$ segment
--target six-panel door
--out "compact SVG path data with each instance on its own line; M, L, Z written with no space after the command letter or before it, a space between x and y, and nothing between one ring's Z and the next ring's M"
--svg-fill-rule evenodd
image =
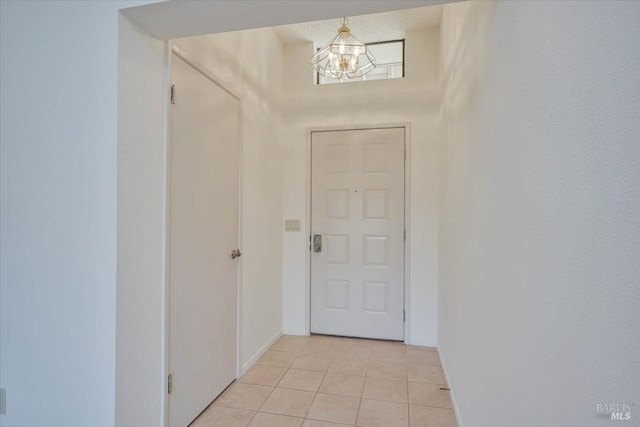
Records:
M323 249L311 252L311 333L396 340L402 340L404 335L404 186L405 128L378 129L312 132L312 208L311 229L312 235L321 235Z

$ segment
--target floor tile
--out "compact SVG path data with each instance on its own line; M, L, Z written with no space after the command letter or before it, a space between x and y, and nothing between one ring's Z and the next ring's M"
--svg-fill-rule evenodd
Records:
M441 367L430 366L422 365L407 365L407 371L408 381L415 382L420 382L445 385L446 383L443 372Z
M340 337L338 339L340 343L363 345L371 346L374 341L369 339L364 338L346 337Z
M408 404L389 402L384 402L372 400L362 399L357 420L357 426L368 427L408 427L409 423Z
M408 347L401 341L394 341L376 340L372 340L372 345L376 347L389 347L404 348Z
M407 370L407 365L404 363L398 363L375 360L370 360L367 369L367 376L390 379L402 380L406 380Z
M328 368L328 372L338 373L350 375L354 375L365 376L367 367L368 361L364 359L351 358L347 358L335 357Z
M428 365L433 366L440 366L440 361L439 356L437 352L428 351L412 350L407 350L407 363L410 364Z
M327 373L324 378L319 390L320 393L356 397L361 398L365 377L333 373Z
M358 398L322 394L318 393L306 417L311 419L351 425L355 424L357 417L360 401Z
M323 380L324 372L307 370L289 369L278 385L278 387L285 388L309 391L317 392Z
M362 398L365 399L369 399L387 401L402 403L408 403L407 385L407 381L402 381L369 377L366 378Z
M346 358L350 358L369 359L371 350L371 345L366 345L346 343L342 343L338 348L336 353L336 357Z
M412 345L408 345L406 346L407 350L424 351L438 352L436 347L434 347L418 346Z
M301 351L309 340L305 337L298 337L282 336L271 346L270 350L289 352L293 352L297 353Z
M306 391L286 389L282 388L275 388L260 410L261 412L265 412L304 418L312 403L315 395L315 393Z
M316 341L317 340L321 340L336 341L340 339L341 337L332 336L319 334L314 334L312 333L309 338L312 340Z
M296 353L275 351L269 350L256 362L256 364L274 366L288 368L292 363L296 357Z
M332 360L332 356L326 356L310 354L300 354L295 360L292 364L290 368L308 370L321 371L323 372L327 370Z
M373 344L371 351L371 360L380 360L398 363L406 363L406 350L404 346L398 346L386 344Z
M256 364L239 379L238 382L243 383L271 386L276 386L284 374L287 370L286 368L264 365L258 365Z
M254 416L256 412L255 411L211 405L189 426L192 427L246 427Z
M341 424L322 421L317 420L305 419L305 420L302 427L341 427L350 426L347 424Z
M320 340L309 340L306 344L302 350L301 349L301 354L304 355L325 356L330 358L335 356L337 350L340 344L336 341Z
M253 419L249 425L249 427L300 427L305 419L301 418L293 417L288 416L258 412Z
M191 427L271 427L336 427L357 425L363 427L392 427L397 426L452 427L456 424L448 391L439 389L446 383L436 348L431 347L407 346L399 342L313 335L309 337L287 336L282 335L246 374L228 389L193 423Z
M315 348L318 349L324 348L328 348L332 347L332 348L336 349L340 343L340 338L332 337L328 337L324 337L319 339L310 339L307 343L306 347L309 349Z
M241 409L256 410L263 404L273 389L272 387L257 385L240 383L236 382L229 387L224 393L215 400L214 405Z
M457 422L453 410L433 407L425 406L410 405L409 410L411 427L457 427Z
M432 406L450 409L452 408L452 404L448 390L441 390L442 385L425 383L411 382L409 384L409 404Z

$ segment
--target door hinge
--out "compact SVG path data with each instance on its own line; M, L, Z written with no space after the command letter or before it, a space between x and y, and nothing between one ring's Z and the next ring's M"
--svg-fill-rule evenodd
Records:
M171 88L170 96L170 100L171 104L175 104L175 85L172 85Z
M168 377L167 387L168 393L169 394L173 393L172 392L172 377L171 373Z
M404 159L406 162L407 156L407 152L405 148L404 153Z
M6 389L4 388L0 388L0 415L6 415Z
M404 235L403 236L405 242L406 240L406 228L404 231Z
M403 322L406 322L406 311L407 310L403 309Z

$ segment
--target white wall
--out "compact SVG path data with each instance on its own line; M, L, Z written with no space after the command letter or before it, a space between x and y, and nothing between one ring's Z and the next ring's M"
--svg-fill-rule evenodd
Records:
M282 331L282 246L281 231L282 209L282 169L281 140L282 129L279 113L283 56L282 46L273 29L267 28L179 39L175 40L175 44L214 73L222 84L242 97L243 120L242 187L242 221L243 233L241 246L242 304L241 332L242 338L241 354L242 366L246 369L257 360L264 345Z
M162 405L165 397L164 334L164 248L165 226L164 217L165 149L163 135L164 128L165 62L165 43L149 36L127 18L121 14L119 20L118 82L117 207L117 242L116 393L116 426L160 426L162 421Z
M114 426L116 311L116 104L117 97L118 9L135 2L21 2L1 1L0 6L0 92L1 187L0 366L0 384L7 389L7 414L0 417L3 427L78 426Z
M439 344L461 419L465 427L503 425L533 426L598 426L610 424L596 416L596 403L635 403L631 419L638 418L639 381L640 279L640 111L637 104L640 97L640 4L632 2L475 2L446 5L442 25L444 94L440 232Z
M439 76L439 29L408 32L406 36L406 78L319 86L313 83L313 71L309 64L313 49L312 43L287 46L285 53L287 60L283 101L283 122L286 130L283 174L284 188L284 218L302 219L302 232L283 232L283 269L284 305L283 320L285 333L303 334L308 326L308 261L309 245L307 205L307 170L308 164L307 129L318 127L372 125L405 122L411 122L411 158L410 209L411 227L408 242L410 249L410 305L407 312L410 325L408 343L433 346L437 344L437 215Z

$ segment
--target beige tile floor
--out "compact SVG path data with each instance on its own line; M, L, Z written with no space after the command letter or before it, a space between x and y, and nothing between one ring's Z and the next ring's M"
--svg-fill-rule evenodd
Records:
M448 391L440 390L446 385L436 348L407 346L402 343L314 335L310 337L282 336L243 377L235 381L190 427L330 427L349 426L374 427L457 427Z

